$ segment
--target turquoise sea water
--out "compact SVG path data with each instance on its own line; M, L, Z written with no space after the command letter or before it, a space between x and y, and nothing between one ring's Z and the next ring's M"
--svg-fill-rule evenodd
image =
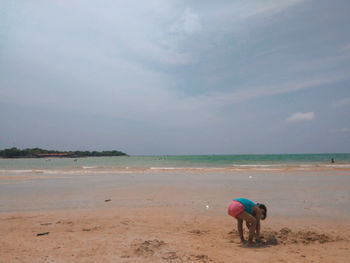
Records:
M199 167L197 168L218 167L225 167L240 166L244 167L255 166L284 166L307 165L329 165L332 157L335 161L334 165L350 165L350 153L346 154L279 154L257 155L195 155L173 156L132 156L110 157L67 158L18 159L0 159L0 170L46 169L74 169L105 168L178 168L182 167L186 168Z

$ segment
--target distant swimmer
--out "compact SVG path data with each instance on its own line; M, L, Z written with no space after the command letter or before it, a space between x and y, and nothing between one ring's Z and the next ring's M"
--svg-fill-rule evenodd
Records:
M237 219L238 232L242 243L246 242L243 235L243 221L246 221L246 224L249 230L248 245L252 245L253 241L254 233L256 242L260 242L260 220L265 220L267 213L267 207L263 204L255 203L247 199L243 198L236 198L238 199L233 199L229 205L228 210L228 214Z
M331 163L334 163L335 162L333 157L332 159L331 157Z

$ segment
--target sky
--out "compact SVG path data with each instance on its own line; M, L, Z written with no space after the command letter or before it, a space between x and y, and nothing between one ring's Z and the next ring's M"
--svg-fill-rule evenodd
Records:
M139 1L45 0L0 0L0 149L11 147L24 148L36 147L59 150L118 150L134 155L169 154L257 154L290 153L350 153L350 0L304 0L227 0L208 1L156 0Z

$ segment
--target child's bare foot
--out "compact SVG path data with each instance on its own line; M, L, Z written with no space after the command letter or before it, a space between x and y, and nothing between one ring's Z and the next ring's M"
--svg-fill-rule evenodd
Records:
M259 237L255 239L256 243L262 243L263 241L264 240L260 237Z
M254 247L256 247L257 244L253 242L245 241L246 242L242 243L242 247L244 247L248 248L249 246L249 248Z

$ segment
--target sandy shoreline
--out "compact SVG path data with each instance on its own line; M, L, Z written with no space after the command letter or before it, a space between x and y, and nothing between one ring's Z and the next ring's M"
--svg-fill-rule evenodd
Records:
M314 173L320 173L332 175L332 172L343 172L349 175L350 169L350 164L345 163L343 164L289 164L291 165L283 164L272 164L266 165L262 164L258 165L235 165L224 167L161 167L163 166L155 167L108 167L92 166L90 167L82 166L58 169L50 168L52 169L0 169L0 179L14 177L39 175L41 176L59 174L69 175L70 174L74 175L81 174L97 174L140 173L156 173L175 172L173 171L187 173L191 172L198 173L211 173L216 172L231 173L254 172L288 173L307 173L310 175Z
M84 210L73 210L49 212L35 212L2 214L0 229L2 235L0 252L2 256L0 262L346 262L350 255L349 227L345 222L337 221L336 226L328 221L298 220L274 219L264 222L262 234L264 235L266 243L254 248L246 248L239 243L234 222L229 216L220 216L206 213L192 214L176 209L163 207L159 208Z
M161 262L347 262L350 255L350 210L349 173L342 171L332 172L332 177L326 172L317 176L312 173L284 173L258 172L241 173L160 172L149 173L91 174L64 175L59 174L31 179L21 178L0 180L0 229L1 235L0 262ZM265 243L253 248L248 248L241 245L236 232L236 221L225 213L229 202L234 196L245 197L268 204L268 219L261 224Z

